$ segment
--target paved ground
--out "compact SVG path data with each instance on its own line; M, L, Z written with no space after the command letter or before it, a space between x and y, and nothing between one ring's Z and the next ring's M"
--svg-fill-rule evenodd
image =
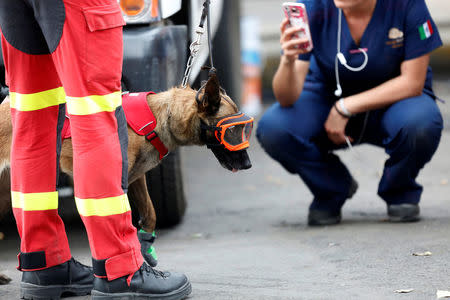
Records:
M380 149L364 146L356 148L362 158L343 150L340 154L360 183L360 189L354 198L344 208L342 225L322 228L310 228L306 226L306 214L311 195L297 177L286 173L280 166L268 158L254 138L250 153L254 167L247 171L233 174L221 168L208 150L197 147L185 148L182 152L185 188L189 206L183 223L174 229L159 231L156 245L160 259L160 268L180 270L187 273L193 285L192 299L434 299L437 289L450 289L450 235L450 160L448 155L450 148L450 132L446 131L434 160L423 170L419 180L425 187L422 204L423 221L412 224L392 224L385 222L385 206L375 193L385 155ZM14 278L11 284L0 287L0 299L17 299L20 273L14 270L19 242L15 230L3 228L7 236L0 244L0 272ZM88 245L83 228L79 225L69 225L69 232L73 255L86 263L90 262ZM411 253L431 251L433 256L417 257ZM398 289L415 289L409 294L393 293ZM73 299L87 299L90 297L79 297Z

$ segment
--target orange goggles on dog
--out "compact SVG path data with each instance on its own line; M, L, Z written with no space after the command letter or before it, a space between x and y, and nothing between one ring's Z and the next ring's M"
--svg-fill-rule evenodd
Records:
M249 147L249 140L252 132L254 119L248 116L241 112L237 113L220 119L215 126L207 126L206 124L202 124L201 128L208 130L214 131L214 136L217 140L212 143L207 143L208 146L218 146L223 145L227 149L231 151L237 151L245 149ZM204 136L206 134L201 134Z

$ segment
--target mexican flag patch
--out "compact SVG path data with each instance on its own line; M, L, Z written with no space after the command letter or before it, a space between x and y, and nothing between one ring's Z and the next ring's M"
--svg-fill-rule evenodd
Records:
M418 27L419 32L421 41L422 40L424 40L428 38L433 34L433 30L432 25L430 21L431 20L426 20L428 21Z

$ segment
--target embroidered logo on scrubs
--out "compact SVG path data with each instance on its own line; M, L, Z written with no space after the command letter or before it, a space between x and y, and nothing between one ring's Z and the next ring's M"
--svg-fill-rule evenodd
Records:
M422 40L428 39L433 33L433 28L431 23L430 20L426 20L428 21L424 23L418 27L420 38Z
M394 27L390 29L388 35L389 41L386 42L386 45L388 45L394 48L402 47L403 45L404 37L404 33L399 29L395 27Z

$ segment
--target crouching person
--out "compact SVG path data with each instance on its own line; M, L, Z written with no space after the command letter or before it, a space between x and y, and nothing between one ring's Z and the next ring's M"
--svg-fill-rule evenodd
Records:
M386 202L389 220L395 222L417 221L419 217L419 203L423 188L416 181L419 172L432 157L439 144L443 123L432 89L432 74L429 65L429 55L431 51L442 45L437 29L429 13L424 0L318 0L314 1L303 1L306 5L314 48L308 53L305 49L309 41L292 37L301 29L287 26L288 21L284 20L281 25L281 43L283 51L278 69L273 80L273 90L278 102L267 110L258 124L257 138L267 153L288 171L299 175L310 190L314 197L309 209L308 225L325 225L336 224L341 221L341 210L346 200L354 194L357 188L357 183L345 166L332 151L351 144L367 143L384 148L389 157L385 164L383 175L379 184L378 195Z

